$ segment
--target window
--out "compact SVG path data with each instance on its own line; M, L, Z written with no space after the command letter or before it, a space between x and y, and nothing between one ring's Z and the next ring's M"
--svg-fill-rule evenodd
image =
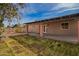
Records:
M62 23L61 25L62 29L69 29L69 23Z
M48 29L47 25L44 25L43 28L43 32L46 33L47 33L47 27Z

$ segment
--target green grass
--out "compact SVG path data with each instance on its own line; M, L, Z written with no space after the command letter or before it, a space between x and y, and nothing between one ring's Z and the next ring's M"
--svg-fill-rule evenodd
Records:
M29 49L38 55L42 55L47 56L45 55L50 56L55 55L53 56L59 55L59 56L63 55L68 56L66 55L71 56L75 56L79 55L79 44L74 45L76 44L74 44L63 42L52 40L50 39L38 38L32 36L22 35L24 36L20 36L10 37L16 40L25 47Z

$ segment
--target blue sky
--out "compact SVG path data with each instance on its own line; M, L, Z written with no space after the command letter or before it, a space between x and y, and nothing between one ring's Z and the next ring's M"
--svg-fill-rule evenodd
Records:
M19 9L20 15L21 13L21 18L20 22L23 23L31 22L34 21L43 20L56 17L62 16L70 14L79 13L79 4L77 3L28 3L26 4L24 9ZM13 24L17 22L15 21L13 21ZM6 21L5 24L7 23Z

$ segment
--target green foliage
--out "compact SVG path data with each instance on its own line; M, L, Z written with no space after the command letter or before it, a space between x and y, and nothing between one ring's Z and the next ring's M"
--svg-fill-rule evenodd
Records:
M2 27L0 27L0 36L2 32L3 33L4 32L4 28Z
M7 18L9 23L13 20L11 19L15 17L16 18L19 16L18 11L19 8L17 8L23 6L23 4L18 4L6 3L0 3L0 24L2 27L2 23L4 20L4 18Z

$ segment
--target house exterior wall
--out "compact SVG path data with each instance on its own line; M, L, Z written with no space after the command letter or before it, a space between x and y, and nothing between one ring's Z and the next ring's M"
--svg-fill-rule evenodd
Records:
M45 24L46 25L47 23L47 32L45 33L43 33L43 37L53 39L62 41L73 42L74 43L79 42L79 24L78 20L69 20L71 21L67 20L65 21L64 20L60 21L54 21L42 24L44 25ZM69 29L65 30L61 28L61 23L64 23L67 22L69 23Z
M26 28L28 29L26 30L29 35L36 36L39 37L40 36L41 37L49 38L52 37L52 40L54 36L54 39L58 40L59 39L62 41L64 40L64 41L78 41L79 38L79 23L78 20L58 20L58 21L46 21L46 22L30 23L30 24L27 24ZM69 24L69 28L65 30L65 29L62 29L61 24L67 22ZM44 25L46 25L47 26L47 30L46 33L44 32ZM46 37L47 36L47 37ZM49 37L48 37L49 36Z
M36 23L32 24L28 24L28 34L30 35L39 36L40 31L40 27L39 23Z
M54 36L52 35L56 36L54 35L59 36L77 36L77 21L75 20L69 20L71 21L67 20L66 21L62 20L64 21L54 21L50 22L36 23L28 24L28 33L37 33L41 36L50 35ZM67 22L69 23L69 29L65 30L61 28L61 24L64 23ZM43 26L46 25L47 25L47 33L44 33L43 30L44 29Z
M48 28L47 29L47 33L44 33L50 35L54 35L61 36L59 35L64 36L66 36L64 35L69 36L76 36L77 35L77 31L75 30L77 30L77 26L75 25L77 25L77 21L75 20L69 20L71 21L65 20L67 21L57 21L45 23L45 25L46 23ZM69 29L66 30L62 29L61 24L64 23L67 22L69 23Z
M29 24L28 27L28 32L40 33L39 32L39 24L35 23L37 24Z

